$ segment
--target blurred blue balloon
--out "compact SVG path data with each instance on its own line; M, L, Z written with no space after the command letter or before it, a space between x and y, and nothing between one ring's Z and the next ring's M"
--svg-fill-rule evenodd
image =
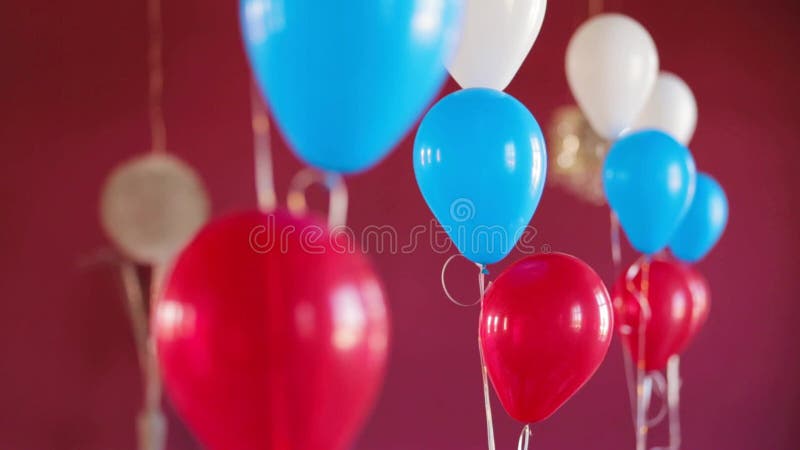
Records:
M697 182L694 196L688 212L670 241L670 248L675 257L685 262L696 262L705 256L719 240L727 224L728 216L728 202L724 191L717 181L707 174L701 173L697 177Z
M695 163L688 149L666 133L654 130L646 130L628 134L613 144L606 158L603 171L604 190L610 206L617 215L632 247L645 254L653 254L666 247L689 207L695 187L696 177Z
M540 200L544 186L547 162L544 138L536 120L523 104L505 93L485 88L475 88L455 92L439 101L422 120L415 139L413 160L416 179L422 194L433 213L462 254L467 258L479 264L490 264L503 259L511 250L525 231Z
M452 54L460 32L462 2L458 0L346 0L240 0L240 17L245 47L256 79L270 106L279 127L294 151L304 162L323 170L344 173L366 170L381 160L402 137L437 93L446 77L445 63Z

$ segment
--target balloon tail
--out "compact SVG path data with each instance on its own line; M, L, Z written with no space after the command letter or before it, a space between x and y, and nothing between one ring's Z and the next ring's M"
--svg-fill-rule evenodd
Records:
M163 30L161 4L161 0L148 0L147 7L149 35L148 63L149 67L149 116L151 132L151 144L153 152L166 152L166 130L163 109L163 87L164 83L163 66Z
M531 424L526 424L523 428L519 437L517 450L528 450L532 434Z
M602 13L604 8L603 0L589 0L588 5L589 17Z
M478 339L482 378L484 405L486 420L487 434L488 450L495 450L495 444L490 394L488 372L484 357L480 333ZM479 270L479 275L478 277L480 293L479 302L482 303L485 295L485 278L487 271L484 265L478 264ZM482 320L482 313L480 320Z
M328 216L328 224L329 228L343 227L346 223L348 204L348 192L342 177L337 174L320 172L312 168L306 168L297 173L291 181L287 199L287 208L295 215L305 215L308 209L305 192L312 184L319 184L325 187L329 193Z
M140 367L142 372L144 397L143 405L137 419L138 445L139 450L162 450L166 448L167 423L161 407L162 387L154 345L148 330L147 310L144 297L138 277L135 265L128 261L123 261L120 266L120 273L125 295L128 314L130 318L137 350ZM154 266L152 270L150 292L151 303L157 298L162 272L160 267Z
M270 125L267 113L261 102L257 86L254 79L251 83L251 115L254 145L255 184L259 209L263 212L273 211L277 205L270 140Z

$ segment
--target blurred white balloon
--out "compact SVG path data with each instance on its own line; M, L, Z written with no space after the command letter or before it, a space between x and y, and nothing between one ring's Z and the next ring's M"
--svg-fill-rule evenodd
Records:
M174 156L161 153L150 153L125 162L112 171L103 188L100 200L100 221L105 232L122 253L136 262L146 264L162 264L170 261L194 235L197 230L205 223L209 215L210 203L200 178L192 168Z
M653 90L658 72L659 62L657 50L652 38L643 26L628 16L617 14L602 14L593 17L579 27L569 42L566 57L566 70L569 86L578 104L597 133L610 140L615 140L623 131L634 123Z
M462 88L483 87L499 90L504 90L512 80L529 52L541 29L546 8L546 0L466 0L465 20L460 44L448 68L452 76Z
M697 121L697 107L695 98L689 86L679 77L671 73L662 71L658 77L653 91L644 108L631 128L633 130L650 129L654 128L666 132L685 145L690 141L694 133Z

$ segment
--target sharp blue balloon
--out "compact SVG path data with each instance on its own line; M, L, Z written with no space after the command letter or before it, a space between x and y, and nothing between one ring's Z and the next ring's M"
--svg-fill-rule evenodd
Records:
M685 262L695 262L703 258L714 246L720 238L727 224L729 211L727 198L723 189L716 180L706 174L702 173L697 176L696 190L689 210L671 240L670 249L675 257Z
M644 254L653 254L666 247L688 209L695 189L696 175L695 163L688 149L666 133L654 130L646 130L626 135L612 145L604 163L603 176L604 191L610 206L617 215L628 239L633 247Z
M294 151L304 162L323 170L344 173L363 171L378 163L403 136L437 93L446 77L445 61L451 56L460 33L462 1L456 0L346 0L240 0L240 18L246 51L256 80L266 98L280 129Z
M509 95L492 89L476 88L458 91L442 99L429 111L421 123L415 139L413 161L416 178L421 192L431 210L462 254L467 258L479 264L490 264L503 259L513 248L526 229L540 200L545 182L547 160L544 140L541 129L533 116L524 105Z

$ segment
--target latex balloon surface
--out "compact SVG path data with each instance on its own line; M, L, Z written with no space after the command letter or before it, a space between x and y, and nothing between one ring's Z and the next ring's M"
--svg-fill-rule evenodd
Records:
M421 192L434 215L463 255L476 263L487 264L497 262L506 256L525 232L542 195L547 167L545 143L540 127L527 108L511 96L491 89L475 88L455 92L442 99L427 113L418 130L414 145L413 163L417 182Z
M153 333L167 391L175 407L205 447L214 450L317 450L322 449L341 450L349 448L373 403L384 375L389 327L383 289L371 267L361 255L336 251L324 226L279 212L268 216L256 211L227 216L206 226L178 258L155 308L152 319Z
M688 335L686 341L681 347L681 351L687 347L705 324L709 316L711 305L711 297L710 288L708 282L705 278L696 268L688 266L684 266L687 271L687 278L691 295L692 304L691 313L691 318Z
M628 134L612 145L604 165L604 190L610 206L619 217L620 223L632 246L642 253L653 254L663 249L667 245L689 209L695 189L696 177L695 163L688 149L665 133L653 129Z
M650 262L646 296L651 314L645 329L645 370L661 370L665 368L669 358L678 353L684 348L690 336L693 300L687 268L677 261L657 259ZM631 277L629 282L626 276L631 269L623 273L615 285L612 292L617 324L623 344L634 361L638 360L639 343L640 305L637 293L642 293L642 273L640 261L636 261L634 269L635 276Z
M593 17L579 27L569 42L566 57L566 72L569 85L574 97L594 129L603 137L613 140L634 123L651 94L656 81L659 67L659 58L653 39L644 27L632 18L619 14L601 14Z
M675 257L685 262L695 262L703 258L714 247L721 237L727 224L729 212L728 201L724 191L717 181L707 174L701 173L697 176L697 183L691 206L676 231L670 243L670 248Z
M512 80L530 51L541 29L546 9L546 0L511 0L507 1L487 0L465 0L465 19L461 41L453 59L448 65L449 72L462 88L483 87L499 90L504 90Z
M667 72L661 72L658 77L652 93L644 108L633 125L632 130L657 129L665 132L687 146L695 131L697 120L697 106L695 98L689 86L677 75Z
M452 56L460 34L462 7L460 0L418 0L396 1L357 0L339 1L292 0L240 0L240 15L245 46L254 75L273 113L279 127L294 151L303 161L322 170L343 173L363 171L380 161L403 136L435 96L446 77L445 63Z
M200 177L191 167L176 157L161 153L148 153L125 162L114 169L105 182L100 199L100 221L104 231L123 254L138 263L159 265L169 262L194 235L207 220L210 209L210 202Z
M572 106L565 106L556 110L547 134L547 145L550 163L549 167L548 180L566 189L578 197L595 205L602 205L606 203L603 187L603 162L610 146L610 142L599 136L591 127L578 107Z
M608 293L601 279L589 266L575 257L558 253L532 255L515 263L498 276L485 295L479 328L482 348L487 368L496 392L507 412L516 419L525 423L539 422L551 415L588 381L602 362L608 350L613 331L613 312Z

